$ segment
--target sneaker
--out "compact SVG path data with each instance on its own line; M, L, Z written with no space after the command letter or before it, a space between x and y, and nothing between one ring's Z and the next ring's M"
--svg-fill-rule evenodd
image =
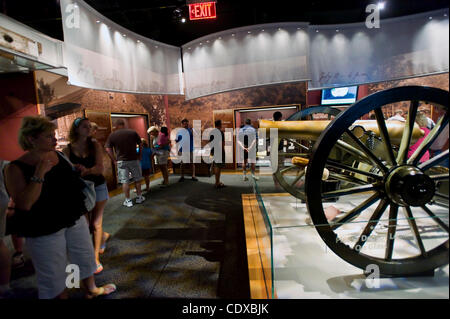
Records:
M255 180L259 180L259 177L253 174L252 173L252 178Z
M198 181L198 179L196 177L192 177L192 181Z
M132 199L125 199L125 201L123 203L124 206L128 207L132 207L133 205L132 201L130 200Z
M145 201L145 197L141 195L142 196L138 196L136 199L136 203L139 204Z
M248 181L248 177L245 175L243 175L243 181Z
M24 266L25 264L25 260L23 254L24 253L19 252L15 252L13 256L12 257L11 267L15 269L16 268L20 268Z
M178 182L182 182L186 179L183 177L182 177L178 180Z

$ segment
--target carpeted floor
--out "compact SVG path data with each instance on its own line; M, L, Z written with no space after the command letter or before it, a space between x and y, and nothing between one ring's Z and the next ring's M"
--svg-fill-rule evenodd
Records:
M170 186L166 188L159 188L160 179L151 182L151 191L146 195L146 201L129 208L122 206L124 198L123 193L109 199L105 210L103 228L113 236L108 242L106 251L101 258L105 271L95 277L98 285L113 282L119 287L117 292L104 298L118 299L123 298L250 298L244 227L242 215L241 194L253 192L251 181L243 182L241 175L223 174L222 181L227 187L218 190L213 187L214 177L200 177L198 182L191 181L189 177L183 183L177 183L179 176L170 175ZM28 259L24 268L14 270L11 285L16 298L37 298L36 282L31 262ZM70 292L76 298L81 296L80 292Z

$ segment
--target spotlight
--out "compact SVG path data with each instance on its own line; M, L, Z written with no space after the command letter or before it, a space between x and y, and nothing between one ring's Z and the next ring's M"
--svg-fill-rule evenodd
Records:
M185 23L186 22L186 18L182 17L181 20L182 23Z
M379 7L377 8L381 10L385 8L385 2L379 2L377 6Z

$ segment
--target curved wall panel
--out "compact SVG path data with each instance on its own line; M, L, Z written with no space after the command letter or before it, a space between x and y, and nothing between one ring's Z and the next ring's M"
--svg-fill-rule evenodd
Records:
M449 68L449 29L448 10L441 10L431 12L380 21L380 28L367 28L366 23L361 23L341 25L310 26L310 61L311 81L308 89L318 89L326 87L336 87L354 84L372 83L447 72Z
M186 44L182 46L186 93L186 99L191 99L216 93L251 87L278 83L295 82L308 80L308 32L306 23L278 23L274 24L256 25L226 31L209 35Z
M69 82L73 85L95 89L136 93L167 94L183 94L180 48L164 44L138 35L116 24L97 12L83 1L61 0L61 9L65 43L64 55L65 65L68 71Z

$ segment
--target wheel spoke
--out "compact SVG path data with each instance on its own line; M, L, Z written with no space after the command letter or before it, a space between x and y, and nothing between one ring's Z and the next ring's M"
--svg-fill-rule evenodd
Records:
M370 220L364 229L355 245L354 245L353 249L359 251L361 250L364 245L367 241L370 235L378 223L385 210L388 205L389 201L386 199L382 199L380 203L371 217Z
M336 147L338 147L351 154L356 157L360 160L369 164L373 164L373 162L367 157L365 153L356 148L349 144L341 140L337 140L336 145Z
M439 174L438 175L434 175L428 176L434 181L442 181L449 180L449 174Z
M322 194L322 198L325 199L343 196L361 193L365 192L378 190L378 187L374 185L371 184L367 185L349 188L333 191L327 192Z
M413 130L416 116L419 103L418 101L412 101L410 107L406 121L398 154L397 159L397 164L406 164L407 155L410 145Z
M344 181L359 185L366 185L367 183L367 181L362 180L352 176L339 174L338 173L330 172L330 177L337 179L337 180Z
M384 177L368 172L343 164L328 159L326 164L329 166L335 167L341 169L349 171L363 175L370 177L377 180L382 180L383 178Z
M407 161L408 164L417 165L422 157L429 149L441 132L442 132L449 121L448 114L444 115L446 116L441 117L429 134L427 135L423 141L416 150Z
M436 192L435 195L437 197L448 201L449 200L449 196L447 195Z
M380 199L380 195L381 194L377 193L372 196L347 213L342 217L333 222L333 224L332 229L335 230L342 226L343 224L347 223L355 218L363 211L372 205L377 201Z
M422 207L422 208L441 228L448 233L449 233L449 226L447 225L438 217L425 205L424 205L420 207Z
M386 243L385 259L389 262L392 258L394 245L396 231L397 221L398 209L398 205L394 203L392 203L390 207L389 218L389 223L387 236Z
M418 166L418 167L424 171L425 171L434 166L435 166L444 160L449 158L449 151L447 148L447 150L438 155L423 163Z
M392 144L391 144L389 135L384 118L381 108L377 108L374 110L375 114L380 133L380 135L384 143L386 154L387 152L390 161L393 166L397 165L397 164L393 151Z
M378 157L374 154L349 130L347 128L346 132L348 136L352 139L365 154L370 160L370 161L381 169L387 174L388 170L386 166L382 163Z
M280 174L283 174L290 170L297 168L299 168L295 165L291 165L293 166L289 166L285 168L284 167L281 171L280 169Z
M427 255L422 239L421 239L419 231L416 223L411 210L409 206L405 206L404 209L407 219L414 236L419 249L420 249L422 255L425 256Z
M305 175L305 171L303 170L302 169L291 184L291 188L292 187Z

